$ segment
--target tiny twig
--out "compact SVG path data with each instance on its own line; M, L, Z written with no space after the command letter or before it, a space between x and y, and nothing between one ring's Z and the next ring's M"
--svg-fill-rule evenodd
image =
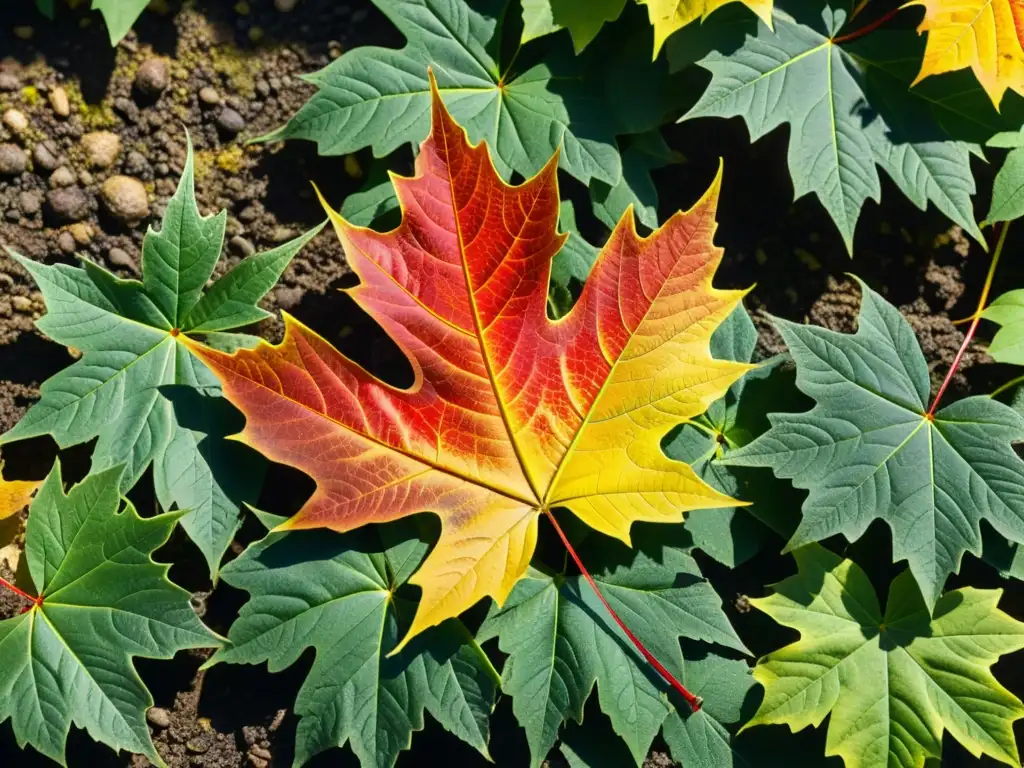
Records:
M926 415L929 420L933 417L940 401L957 370L980 322L982 313L985 309L994 278L995 273L1004 245L1008 231L1010 222L1006 222L1002 226L979 301L975 312L971 318L971 324L945 378L942 383Z
M674 687L686 701L692 711L697 712L703 704L703 699L690 693L664 665L649 651L639 639L624 623L605 598L587 569L583 564L550 510L545 510L549 520L582 574L610 615L648 662L657 670L664 680Z
M873 31L884 24L892 18L904 7L900 6L888 12L874 21L855 31L832 39L832 44L837 44L850 41L861 37Z

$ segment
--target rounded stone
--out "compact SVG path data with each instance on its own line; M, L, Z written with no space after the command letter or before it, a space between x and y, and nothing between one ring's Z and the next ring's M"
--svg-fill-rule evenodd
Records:
M198 94L199 99L202 105L207 106L215 106L221 104L221 99L217 90L209 86L201 88Z
M73 235L68 231L63 231L58 237L58 246L60 250L66 254L72 254L76 251L77 245Z
M54 171L59 165L59 152L55 144L51 141L47 140L36 144L33 150L33 161L38 168L48 171Z
M53 217L59 222L69 223L85 219L89 212L89 198L81 188L73 186L51 190L46 197L48 207Z
M64 88L59 86L52 89L48 95L48 99L55 113L64 119L70 115L70 103L66 92Z
M244 118L235 110L229 107L225 107L218 115L216 120L218 127L226 133L231 135L235 135L241 132L245 128L246 124Z
M93 228L87 223L81 221L70 226L68 230L73 237L76 243L83 246L91 242L93 235Z
M128 223L136 222L149 216L150 211L148 195L144 186L139 180L131 177L118 175L107 179L102 186L101 195L106 208L114 218Z
M28 128L29 122L26 116L19 109L11 108L4 112L2 120L4 124L15 134L20 134Z
M248 240L241 236L235 236L230 239L228 244L230 249L237 255L243 257L248 257L255 253L255 246Z
M50 186L55 188L72 186L76 181L76 176L67 166L61 166L52 173L49 179Z
M91 167L103 169L107 169L114 165L121 150L121 141L117 135L109 131L98 131L86 134L81 138L81 143L84 150L87 164Z
M135 265L130 255L125 250L115 247L110 249L107 255L108 260L112 265L124 268L134 269Z
M169 712L165 709L158 707L152 707L147 712L147 720L155 727L162 729L168 728L171 724L171 717Z
M38 213L41 209L41 199L38 193L30 191L25 191L20 193L19 198L19 205L23 213L27 216L32 216Z
M138 68L134 81L135 86L139 92L147 96L153 97L157 96L165 90L169 83L169 69L166 59L155 57L147 60Z
M6 71L0 71L0 91L15 91L21 89L21 82L17 75L12 72Z
M298 4L298 0L274 0L274 6L276 10L283 13L287 13L293 11Z
M25 152L19 147L13 144L0 144L0 175L14 176L22 173L28 168L28 158Z

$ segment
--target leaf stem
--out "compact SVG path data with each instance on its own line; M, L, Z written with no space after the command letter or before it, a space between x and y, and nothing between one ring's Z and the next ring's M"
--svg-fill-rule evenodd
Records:
M861 37L870 33L887 22L897 14L904 7L902 5L891 10L874 21L852 32L832 39L831 42L837 44L850 41Z
M1000 386L989 395L990 398L994 398L1016 385L1024 382L1024 375L1012 379Z
M1 586L11 591L36 605L40 605L42 603L42 599L31 595L20 589L5 579L0 576L0 586Z
M958 368L966 351L972 340L981 319L982 312L984 311L993 282L995 272L1003 250L1009 228L1010 222L1008 221L1002 226L979 301L963 342L955 357L945 378L941 385L927 414L928 419L933 417L939 403Z
M627 636L636 648L652 666L656 669L663 679L679 692L694 713L700 710L704 699L689 692L665 666L649 651L639 639L624 623L605 598L589 572L584 565L559 524L550 510L545 510L547 516L558 535L577 566L609 614Z

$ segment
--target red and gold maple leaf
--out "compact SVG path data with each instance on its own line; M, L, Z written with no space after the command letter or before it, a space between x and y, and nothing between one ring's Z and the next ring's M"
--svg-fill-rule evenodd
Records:
M558 233L557 154L535 177L517 186L506 185L494 170L485 144L472 147L434 89L432 131L421 146L414 178L393 178L403 214L401 226L384 234L352 225L327 208L350 264L362 282L348 293L397 343L411 362L415 379L410 389L398 389L374 377L296 319L287 316L284 342L228 355L187 341L223 382L225 394L247 417L242 439L272 460L298 468L317 481L316 493L283 528L329 528L341 532L430 510L442 519L441 539L411 581L423 589L418 612L403 642L489 595L501 603L525 571L535 548L539 515L555 507L567 507L592 528L627 542L634 521L677 522L686 510L737 504L702 482L687 464L665 457L660 442L672 427L701 413L751 366L711 358L708 339L744 294L711 287L722 252L712 244L720 176L689 212L676 214L648 238L637 235L631 211L623 217L600 254L575 308L557 322L545 314L550 267L566 236Z

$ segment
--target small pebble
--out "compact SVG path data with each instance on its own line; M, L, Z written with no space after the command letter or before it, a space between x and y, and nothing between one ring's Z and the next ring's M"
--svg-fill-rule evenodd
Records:
M249 753L266 761L272 760L272 754L268 749L255 745L250 748Z
M19 193L19 205L22 211L25 215L30 216L37 214L41 209L42 200L39 194L35 192L27 191Z
M55 188L64 187L68 187L76 183L76 175L66 166L62 166L52 173L49 179L50 186Z
M117 175L107 179L102 186L102 197L107 209L115 218L128 223L134 223L149 216L150 210L147 192L143 184L135 178Z
M14 26L12 31L17 38L27 41L32 39L34 35L34 29L32 26L24 25Z
M213 88L209 86L207 86L200 89L198 96L201 103L206 106L214 106L219 105L221 101L219 93Z
M21 88L21 84L20 80L13 72L4 71L0 73L0 91L15 91Z
M266 760L256 756L250 753L247 758L249 764L254 768L268 768L269 762Z
M23 148L14 144L0 144L0 176L15 176L20 173L24 173L29 166L29 156L25 154Z
M21 215L19 211L15 208L11 207L5 212L4 217L9 221L13 223L20 221Z
M262 207L257 204L249 204L238 213L238 218L241 222L250 223L258 219L262 213Z
M108 260L112 265L130 269L135 269L135 264L128 252L120 248L115 247L110 249L107 255ZM166 709L160 711L166 714ZM150 709L150 714L154 711Z
M274 0L274 6L277 11L284 13L289 13L295 9L298 0Z
M255 253L255 247L250 241L240 236L236 236L231 238L228 244L230 249L236 254L242 257L247 257Z
M170 714L166 709L158 707L152 707L147 712L147 719L149 723L158 728L165 729L171 725L171 719ZM111 254L116 250L120 249L112 249Z
M11 303L14 310L23 313L31 313L32 309L32 301L28 298L24 296L16 296L11 297Z
M271 91L269 83L263 79L256 82L255 87L256 93L262 98L266 99L270 95Z
M116 134L109 131L95 131L82 136L81 143L84 150L87 164L91 167L103 169L107 169L114 165L121 150L121 140Z
M33 151L33 159L36 166L41 169L49 171L55 170L59 165L59 150L54 142L47 140L36 144Z
M271 233L271 239L276 243L283 243L293 239L296 235L296 231L284 226L276 226Z
M12 176L21 174L28 168L28 158L25 152L19 147L13 144L0 144L0 175L7 175Z
M78 175L78 179L81 184L86 187L91 186L94 182L94 178L92 174L87 170L81 170Z
M150 97L156 97L165 90L169 83L169 71L167 61L159 57L146 60L138 69L133 83L140 93Z
M73 254L76 250L77 247L76 242L72 234L67 231L63 231L58 238L58 246L63 253L68 254Z
M2 120L5 125L15 134L20 134L28 128L29 122L26 116L19 110L11 108L4 112Z
M83 222L78 222L70 226L68 230L77 244L84 246L91 242L93 235L92 227L88 224Z
M146 174L149 170L149 163L142 153L133 150L127 156L125 164L125 169L129 174L139 176Z
M66 92L63 87L56 87L49 92L48 98L51 106L57 115L63 118L70 116L70 103Z
M83 190L75 186L51 190L47 195L47 204L54 218L59 222L65 222L69 223L85 219L89 212L89 199Z
M218 126L226 133L233 135L240 133L244 129L246 124L244 119L238 112L226 106L218 115L216 121Z

